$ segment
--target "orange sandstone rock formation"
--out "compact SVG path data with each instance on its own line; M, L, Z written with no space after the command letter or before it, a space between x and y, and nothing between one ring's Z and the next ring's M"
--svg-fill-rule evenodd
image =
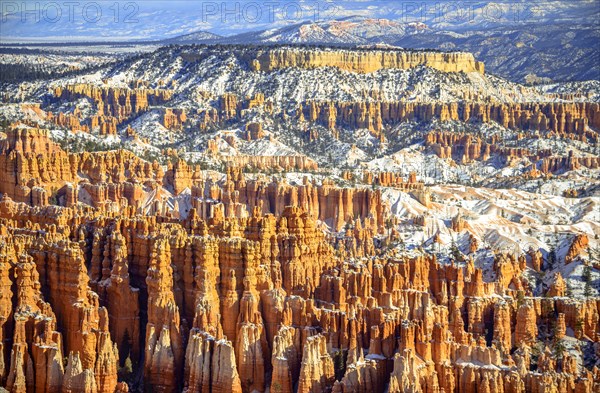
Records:
M326 180L295 185L260 175L247 178L239 168L229 168L223 176L212 176L180 160L165 170L125 152L65 153L37 128L8 129L0 157L2 182L0 205L0 384L10 391L83 392L163 391L212 392L392 392L535 391L596 392L600 387L600 371L589 364L580 364L569 351L560 351L562 339L597 348L600 337L600 301L593 297L582 299L566 297L566 285L559 275L543 298L536 295L523 277L530 261L535 270L543 269L537 249L524 255L498 254L487 273L470 260L442 263L427 253L396 254L385 250L374 238L398 236L387 232L388 209L380 190L371 187L341 188ZM366 178L411 192L427 192L412 175L406 181L393 174L363 174ZM15 184L56 194L61 207L22 192ZM584 237L576 237L568 253L572 262L586 247ZM454 231L469 232L469 222L458 215L449 223ZM170 204L174 194L188 198L189 206Z
M291 48L270 49L259 53L255 59L251 61L252 69L258 71L271 71L286 67L312 68L332 66L347 71L363 73L370 73L382 69L388 69L392 68L403 69L413 68L420 65L425 65L446 72L478 72L483 74L484 70L483 63L475 61L473 54L457 52L453 53L396 51L327 50L303 51Z

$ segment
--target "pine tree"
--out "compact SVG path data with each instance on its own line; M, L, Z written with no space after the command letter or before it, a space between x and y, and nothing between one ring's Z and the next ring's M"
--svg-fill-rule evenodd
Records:
M390 218L385 221L385 225L388 231L388 238L391 238L391 230L393 229L394 225L392 219L391 220Z
M573 289L570 283L568 281L567 283L566 296L568 297L572 297L573 295Z
M585 267L583 271L582 277L585 284L584 291L584 297L588 297L592 296L592 281L591 268L589 265Z
M458 247L453 238L450 251L453 258L455 260L459 262L464 262L464 257L462 253Z
M548 254L547 259L547 263L550 268L551 269L553 269L555 267L556 259L556 252L554 247L553 247Z
M520 289L517 293L517 306L520 307L523 303L524 305L525 299L524 292L521 290Z
M126 381L130 381L133 375L133 366L132 361L130 356L127 356L124 363L123 367L120 367L118 371L119 379Z
M554 343L553 350L555 359L560 360L561 360L566 349L563 340L558 340Z

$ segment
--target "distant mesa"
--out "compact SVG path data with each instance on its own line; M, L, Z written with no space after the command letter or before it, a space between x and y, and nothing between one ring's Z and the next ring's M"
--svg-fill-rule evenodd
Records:
M447 53L437 52L390 50L344 50L326 49L309 51L291 48L278 48L262 51L251 64L252 69L256 71L271 71L283 68L296 67L307 69L322 67L335 67L347 71L362 73L371 73L383 69L410 69L422 65L427 66L445 72L473 72L484 73L484 64L475 60L471 53L451 52Z

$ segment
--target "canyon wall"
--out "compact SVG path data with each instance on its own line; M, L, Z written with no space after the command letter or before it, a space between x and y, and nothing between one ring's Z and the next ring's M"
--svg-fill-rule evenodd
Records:
M415 103L399 101L395 102L324 102L310 101L301 105L297 112L297 117L313 122L317 122L331 129L338 127L365 128L375 132L381 132L384 125L392 125L409 121L428 122L435 118L443 121L454 120L464 122L474 121L486 123L493 121L498 123L504 127L516 130L548 130L561 135L572 134L581 135L592 140L597 140L597 134L588 132L585 127L600 129L600 104L593 102L563 103L513 103L509 104L497 103L458 102L452 103Z
M600 157L592 156L577 156L571 151L565 156L554 155L550 149L541 149L536 151L526 148L504 146L498 135L493 136L487 143L477 135L446 132L430 132L425 137L425 146L429 147L439 158L452 158L462 163L467 163L474 160L485 161L493 154L503 157L508 160L526 158L533 164L533 169L545 174L566 171L576 170L583 167L593 169L600 168Z

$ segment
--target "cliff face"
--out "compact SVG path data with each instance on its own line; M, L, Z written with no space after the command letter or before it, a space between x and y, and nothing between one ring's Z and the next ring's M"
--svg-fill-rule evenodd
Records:
M0 192L6 193L16 200L41 205L46 204L50 193L64 183L74 179L74 170L68 154L61 150L59 146L49 140L48 130L36 129L25 126L7 129L7 137L0 142L0 163L2 180L0 184Z
M362 73L371 73L383 69L408 69L423 65L445 72L473 72L484 73L484 64L476 61L471 53L414 52L408 51L390 51L330 50L318 50L308 51L289 48L267 50L257 55L250 63L253 70L270 72L282 68L295 67L307 69L322 67L335 67L346 71Z
M7 129L6 138L0 141L0 163L1 173L0 192L5 193L14 200L40 206L47 205L50 197L66 207L77 202L79 197L91 199L92 205L97 206L108 200L117 201L125 197L133 206L140 195L139 181L162 182L163 170L158 165L142 161L131 152L122 150L102 153L67 153L49 139L47 130L20 125ZM84 191L82 195L78 195L80 191Z
M186 122L187 118L185 111L186 110L180 109L165 108L162 117L162 123L166 129L172 129L181 130L182 126Z
M593 169L600 168L600 158L591 156L578 157L571 151L565 156L549 156L553 154L549 149L534 151L527 148L505 147L499 137L495 136L486 142L476 135L445 132L430 132L425 137L425 143L439 158L451 158L461 163L468 163L472 161L487 161L493 154L505 158L508 162L512 159L527 158L532 164L533 172L546 174L555 172L576 170L583 167Z
M443 121L454 120L463 122L476 121L486 123L493 121L505 127L516 130L547 130L562 135L574 134L596 139L598 135L587 131L586 127L600 128L600 107L598 103L592 102L566 103L485 103L471 102L448 103L436 102L432 103L392 102L373 101L369 102L323 102L309 101L300 106L297 115L309 121L318 122L329 128L341 127L358 128L366 128L374 132L381 132L384 125L392 125L407 121L428 122L435 118Z
M54 88L54 96L58 99L74 101L82 97L90 98L96 106L98 115L116 117L120 122L133 114L141 112L147 109L149 105L156 105L168 101L171 97L173 91L160 89L150 89L138 88L132 89L124 88L102 87L95 86L88 84L75 84Z
M222 161L227 164L244 167L249 166L258 170L270 170L297 171L301 172L306 171L316 171L319 167L316 161L306 156L300 155L270 156L242 155L228 157L228 156L221 157Z
M117 88L106 86L100 86L84 83L77 83L54 88L52 101L76 101L80 99L85 99L93 102L95 112L86 119L78 108L74 109L72 113L59 113L45 112L38 107L32 109L37 111L39 116L59 126L67 128L74 132L96 132L100 135L116 135L118 126L127 119L141 114L148 110L150 106L162 104L170 100L173 93L172 90L160 89L149 89L137 87L131 88ZM162 122L167 129L181 129L182 125L187 119L184 110L165 108L162 115Z

